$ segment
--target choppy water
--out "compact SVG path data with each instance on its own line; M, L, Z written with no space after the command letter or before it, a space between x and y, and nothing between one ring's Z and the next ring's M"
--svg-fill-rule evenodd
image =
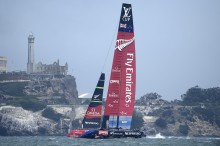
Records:
M140 145L149 146L198 146L220 146L220 138L209 138L205 137L201 138L179 137L147 137L135 139L135 138L110 139L82 139L70 138L63 136L58 136L54 137L48 136L36 136L32 137L26 136L22 136L18 137L17 136L13 137L0 137L0 146L109 146L119 146L117 145L124 146L136 146Z

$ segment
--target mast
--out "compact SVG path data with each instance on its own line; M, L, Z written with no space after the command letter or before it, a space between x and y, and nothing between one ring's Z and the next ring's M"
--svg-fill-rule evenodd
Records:
M105 78L105 74L103 73L101 73L101 74L96 87L94 92L90 103L88 107L84 118L82 123L82 127L85 128L92 128L96 129L100 128L101 122L102 107L103 91Z
M123 4L122 7L119 25L118 28L118 32L115 49L110 78L104 115L103 119L103 123L102 128L117 128L130 129L131 123L134 107L135 94L136 86L136 57L135 52L134 33L133 22L132 9L131 4Z

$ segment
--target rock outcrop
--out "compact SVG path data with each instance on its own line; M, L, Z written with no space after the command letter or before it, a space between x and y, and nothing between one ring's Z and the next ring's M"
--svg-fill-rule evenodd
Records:
M7 80L0 80L0 135L61 135L66 134L72 119L76 116L78 116L74 106L79 104L78 93L76 84L75 77L69 75L60 77L52 78L48 78L41 75L35 75L31 80L25 74L24 76L28 78L21 78L23 79L12 77L8 75ZM54 111L54 116L59 115L55 119L51 118L45 114L41 114L51 106ZM59 106L56 108L54 107Z
M64 76L66 77L47 80L29 81L27 85L24 87L23 92L26 95L31 96L35 96L42 101L46 102L48 104L78 104L79 102L78 97L78 93L76 84L75 79L73 76Z
M87 108L87 106L69 106L65 105L61 106L53 105L55 106L49 106L45 108L46 109L40 111L34 112L28 110L24 110L22 107L6 106L1 106L0 109L0 135L7 136L25 136L46 135L66 135L69 129L76 128L80 128L83 117ZM55 119L51 118L51 115L47 115L43 116L43 112L50 107L57 116ZM73 127L71 126L73 123Z
M210 119L206 119L203 117L207 115L202 115L195 111L201 111L203 112L209 109L202 109L204 108L199 105L195 106L184 106L182 105L178 102L170 102L160 99L160 96L159 96L155 94L157 96L152 96L152 94L146 94L146 95L137 100L136 103L135 110L143 114L142 115L144 120L144 124L142 128L140 129L144 130L147 135L156 135L157 133L161 133L162 135L169 136L215 136L220 137L220 128L217 124L212 122L214 120ZM212 116L215 117L215 115Z
M25 110L20 107L7 106L4 106L0 107L0 127L1 131L0 134L3 135L50 135L58 135L59 133L58 128L58 124L52 120L42 117L41 112L35 112Z

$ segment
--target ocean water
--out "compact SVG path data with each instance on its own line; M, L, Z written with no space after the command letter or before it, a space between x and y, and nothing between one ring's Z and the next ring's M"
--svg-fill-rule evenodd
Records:
M14 136L12 137L0 137L0 146L137 146L141 145L146 146L220 146L220 138L198 137L175 137L151 136L140 138L132 138L110 139L84 139L70 138L63 136Z

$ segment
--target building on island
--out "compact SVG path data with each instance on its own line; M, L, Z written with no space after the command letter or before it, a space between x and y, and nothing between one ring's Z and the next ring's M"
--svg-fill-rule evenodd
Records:
M36 64L35 63L34 46L34 41L35 37L34 37L33 33L30 33L28 37L28 55L27 72L29 74L42 74L59 75L67 75L68 70L68 66L67 62L64 66L61 66L59 63L59 59L58 61L48 65L41 62L40 62Z
M42 62L39 62L39 63L35 65L35 73L51 74L60 75L67 75L68 66L67 62L64 66L60 66L59 63L59 59L58 61L53 63L54 64L45 65L47 64L42 64Z
M7 63L7 58L5 57L0 56L0 73L6 73L7 71L7 67L6 69Z

